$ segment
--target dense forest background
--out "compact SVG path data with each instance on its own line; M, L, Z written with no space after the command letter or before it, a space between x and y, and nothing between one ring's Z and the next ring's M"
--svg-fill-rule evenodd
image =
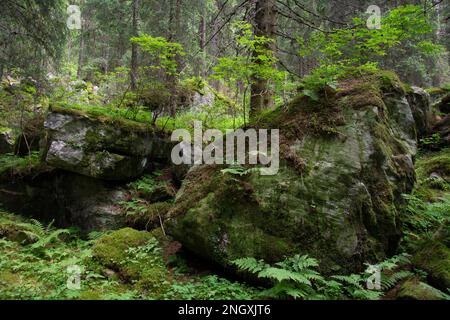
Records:
M139 102L143 102L146 90L157 85L173 99L178 84L189 82L195 84L196 77L208 81L212 87L238 103L237 108L244 108L247 101L255 110L285 101L292 96L298 83L324 62L324 52L317 47L319 37L328 35L337 29L354 31L374 14L367 10L372 5L378 5L384 18L388 16L390 10L402 5L418 5L424 12L415 13L426 18L427 25L408 25L399 20L397 27L403 23L404 32L412 32L408 39L393 39L402 46L382 42L384 53L370 52L366 58L382 68L395 70L406 83L423 87L438 86L448 82L449 54L450 10L448 1L298 1L193 1L175 0L166 2L141 0L131 1L105 1L99 0L75 1L69 5L78 5L81 13L68 11L68 1L17 1L7 0L2 3L0 74L29 76L45 85L51 75L83 80L98 85L108 76L115 76L122 86L118 89L137 93ZM364 47L342 52L338 55L362 56ZM395 28L394 16L382 22ZM349 32L340 34L341 47ZM252 55L264 56L263 60L249 59ZM67 29L67 23L75 23L76 28ZM163 100L167 98L161 91L158 98ZM140 40L132 42L130 38L142 36ZM171 101L171 109L176 108L177 103ZM127 81L122 77L130 75ZM358 23L354 18L362 19Z

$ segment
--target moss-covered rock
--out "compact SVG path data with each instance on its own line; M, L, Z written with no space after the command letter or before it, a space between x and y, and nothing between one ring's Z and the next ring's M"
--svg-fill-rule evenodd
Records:
M397 299L404 300L446 300L445 294L439 290L438 290L427 284L422 282L415 278L405 281L401 286L397 294Z
M140 123L122 119L116 119L102 115L93 115L76 109L53 107L45 122L45 127L47 131L47 143L45 159L48 164L54 167L97 178L112 180L128 180L140 176L146 167L149 160L164 158L170 155L170 144L165 137L155 132L152 128Z
M445 244L438 240L431 241L428 241L415 255L412 261L416 267L422 269L428 273L429 282L436 287L444 291L450 288L450 249Z
M225 267L230 266L230 260L250 256L270 262L280 261L282 257L296 253L307 254L321 260L322 271L330 273L362 270L364 262L375 262L396 250L401 233L401 222L398 213L403 204L402 195L411 191L415 181L413 158L417 150L415 122L406 94L406 90L397 78L384 73L367 79L354 79L343 82L336 93L329 93L320 101L313 101L304 96L297 97L286 107L264 114L252 122L256 128L279 128L281 135L281 163L279 173L273 176L261 176L254 172L241 176L221 172L221 166L203 166L192 168L179 193L174 207L170 213L169 233L192 251ZM368 80L372 89L365 90Z
M93 255L93 259L103 266L118 272L123 280L135 283L142 289L152 293L154 295L162 294L166 288L169 280L167 271L164 264L158 242L150 233L137 231L130 228L125 228L106 235L97 240L92 249Z

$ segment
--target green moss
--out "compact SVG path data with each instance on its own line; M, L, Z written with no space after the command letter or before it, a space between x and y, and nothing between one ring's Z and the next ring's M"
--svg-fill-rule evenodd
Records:
M166 290L166 285L169 281L168 274L164 264L158 242L149 232L140 232L129 228L125 228L108 234L97 240L92 249L93 258L102 265L118 272L121 278L129 282L137 283L140 288L145 290L155 297L161 294Z
M101 292L93 291L83 291L78 298L78 300L91 301L105 300L104 299L104 297L102 293Z
M419 280L415 278L407 281L402 284L397 295L397 299L416 300L445 300L446 298L444 293L436 289L425 283L419 281Z
M395 72L387 70L377 72L374 76L379 79L380 83L380 87L383 91L390 92L394 91L402 94L406 94L410 89L403 83Z
M445 94L449 92L450 92L450 87L446 88L447 87L434 87L424 90L431 95L436 95Z
M431 283L439 289L446 290L450 287L450 249L441 242L436 240L432 241L428 240L413 258L412 262L413 262L415 266L427 272Z
M93 255L96 260L105 266L113 268L120 268L121 263L123 263L127 256L127 249L133 247L138 247L142 246L151 239L151 235L149 233L136 231L130 228L126 228L111 233L97 240L93 248Z
M447 194L450 189L450 149L445 149L435 153L431 153L421 154L416 163L416 170L418 181L414 191L414 195L423 200L433 202L438 200L446 194ZM432 173L436 173L442 177L442 179L429 178Z
M153 131L150 125L146 124L150 122L140 122L129 119L126 118L124 114L115 112L110 109L102 107L88 107L77 105L65 106L55 105L50 106L50 111L62 114L71 115L81 117L87 117L94 121L115 127L119 127L121 129L140 132L149 132Z
M3 127L0 126L0 134L10 133L12 130L11 128Z
M450 149L448 148L443 150L442 150L437 153L429 154L424 155L423 157L419 158L416 165L419 178L424 179L428 178L432 173L437 173L441 175L445 178L450 178Z

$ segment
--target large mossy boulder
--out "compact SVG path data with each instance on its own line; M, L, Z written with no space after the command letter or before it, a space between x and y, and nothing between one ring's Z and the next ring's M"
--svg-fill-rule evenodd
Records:
M124 119L116 119L102 115L97 115L74 109L53 107L45 122L47 133L46 162L51 166L91 177L109 180L128 180L140 176L146 167L149 160L164 158L170 156L170 145L165 137L156 133L153 129L144 124Z
M283 257L295 254L307 254L320 260L323 273L362 271L365 262L375 262L396 251L401 234L400 209L403 203L402 194L411 192L415 181L413 158L417 150L415 121L405 88L394 74L384 73L366 78L341 82L339 91L323 93L319 102L302 95L293 100L288 106L265 114L253 122L255 128L280 128L281 165L277 175L263 176L251 171L243 176L222 172L223 166L199 166L192 168L178 194L174 208L170 212L169 233L191 251L224 267L229 267L232 260L244 257L253 257L271 262L280 261Z

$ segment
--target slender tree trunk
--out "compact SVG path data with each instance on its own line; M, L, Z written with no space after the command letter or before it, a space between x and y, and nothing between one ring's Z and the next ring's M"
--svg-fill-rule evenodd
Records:
M199 29L199 45L201 52L201 59L198 73L201 77L205 78L206 76L206 22L205 20L206 10L203 10L203 14L200 20Z
M169 27L168 25L169 34L168 38L170 42L179 42L180 38L181 28L181 14L182 0L170 0L169 17ZM177 109L177 75L167 75L166 80L170 94L169 111L170 116L175 116ZM178 54L175 58L177 65L176 73L179 74L181 70L181 58Z
M80 34L79 53L78 58L77 77L79 79L81 79L82 74L82 70L84 62L84 45L85 47L84 41L84 29L85 27L83 22L82 24L82 29L80 30Z
M131 88L134 92L137 88L138 63L138 46L135 42L132 45L131 67L130 74ZM133 0L132 7L133 7L132 12L133 10L133 36L137 37L139 34L139 0Z
M274 39L276 30L277 18L276 0L257 0L256 5L255 24L254 26L256 35ZM274 103L273 94L269 87L269 81L266 79L262 79L254 76L252 80L251 90L250 113L250 118L252 118L258 114L264 109L272 107ZM273 44L268 45L269 49L274 50L276 46Z

